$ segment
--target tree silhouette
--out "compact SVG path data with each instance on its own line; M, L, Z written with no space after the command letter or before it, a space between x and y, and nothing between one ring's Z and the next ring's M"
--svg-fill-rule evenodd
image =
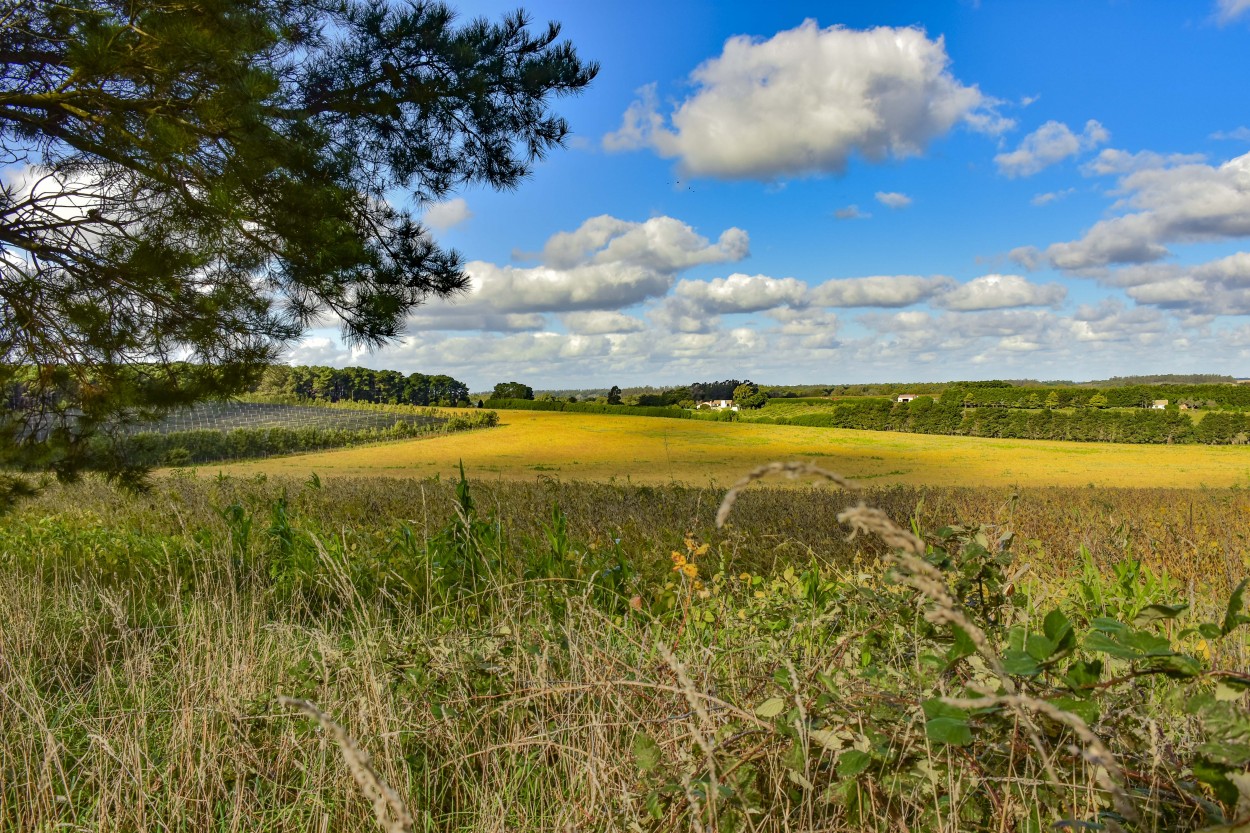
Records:
M549 108L552 97L581 92L597 73L559 34L558 24L533 33L523 13L460 25L441 3L373 4L357 0L212 0L64 0L8 4L0 23L0 165L10 172L0 192L0 379L6 390L3 455L8 463L69 474L88 464L85 438L105 425L255 385L262 367L313 322L336 317L348 343L373 347L397 339L411 310L430 298L454 295L468 284L458 253L440 247L396 198L407 192L421 206L469 183L514 188L547 152L565 142L569 125Z

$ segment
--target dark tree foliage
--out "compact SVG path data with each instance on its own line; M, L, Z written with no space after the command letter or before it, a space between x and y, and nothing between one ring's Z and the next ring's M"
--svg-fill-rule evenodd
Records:
M502 382L495 385L491 395L487 401L500 400L534 400L533 389L529 386L516 382Z
M767 396L759 390L758 386L751 381L747 380L735 388L732 395L733 400L740 408L755 409L762 407L767 402Z
M344 401L427 406L469 405L468 386L448 375L413 373L406 376L398 371L384 370L380 371L357 367L343 368L275 365L266 370L255 392L266 395L285 396L334 402Z
M580 92L598 69L580 59L554 23L534 32L524 14L458 24L448 7L432 2L381 4L350 0L0 0L0 166L10 171L0 195L0 384L7 399L5 455L11 463L70 474L84 466L85 437L104 424L255 386L265 364L311 323L335 317L351 343L374 347L398 337L411 310L431 297L449 297L467 286L458 253L439 247L397 199L407 192L421 205L472 182L510 189L569 134L566 122L549 108L553 97Z
M622 390L616 385L612 386L607 395L607 404L612 405L621 405Z
M717 382L697 382L690 385L689 390L690 398L695 401L727 400L732 398L734 390L743 383L741 380L731 379Z

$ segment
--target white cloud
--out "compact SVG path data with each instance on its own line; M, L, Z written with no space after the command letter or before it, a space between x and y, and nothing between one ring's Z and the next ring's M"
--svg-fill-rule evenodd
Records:
M1217 20L1221 25L1225 25L1233 21L1250 10L1250 0L1217 0L1216 5L1216 16Z
M449 313L464 308L497 312L557 312L592 309L618 309L666 294L672 284L674 275L628 263L592 264L565 269L555 269L544 266L529 268L503 266L481 261L473 261L464 266L471 279L471 286L464 298L450 301L446 308Z
M1092 149L1109 140L1111 134L1096 120L1087 121L1081 134L1075 134L1066 124L1051 120L1026 136L1016 150L996 155L994 159L1000 173L1012 178L1030 176L1067 158Z
M427 208L423 217L425 223L436 229L445 231L461 224L472 218L473 214L464 198L457 197L448 201L436 203Z
M1069 188L1058 191L1037 194L1029 201L1036 206L1043 206L1061 200L1075 192L1075 188Z
M1066 298L1066 288L1059 284L1035 284L1022 277L1015 275L990 274L976 278L943 294L935 300L935 304L949 310L965 311L1034 306L1056 306Z
M1250 253L1238 252L1223 258L1193 265L1155 263L1136 265L1094 274L1100 284L1123 289L1127 295L1139 304L1154 306L1198 316L1250 314Z
M711 244L687 224L667 216L654 217L643 223L624 221L605 214L585 221L576 231L554 234L544 246L541 256L544 264L556 269L568 269L583 265L600 265L614 263L631 263L661 272L672 273L698 265L741 260L749 254L749 238L746 232L737 228L731 228L722 233L716 244Z
M1135 171L1204 162L1206 157L1202 154L1162 154L1151 151L1143 151L1132 153L1119 149L1109 148L1103 150L1093 159L1081 167L1082 172L1088 176L1119 175L1131 173Z
M1120 204L1137 211L1097 222L1080 240L1053 244L1044 252L1052 265L1069 270L1083 270L1124 263L1146 263L1160 260L1170 254L1166 244L1204 242L1250 236L1250 153L1216 166L1195 163L1141 169L1125 174L1119 181L1120 192L1127 195Z
M780 347L793 355L799 355L802 351L817 350L827 351L839 347L841 343L839 337L840 321L836 315L819 309L782 307L765 313L779 325L772 331L778 335Z
M412 332L477 330L499 332L511 332L540 331L546 329L548 324L546 317L539 313L504 313L496 312L452 309L438 311L428 315L420 311L409 318L408 327Z
M834 217L839 220L867 219L873 216L869 213L861 211L857 205L853 204L835 210Z
M569 332L586 335L600 335L637 332L646 328L644 322L631 316L615 311L596 310L598 311L569 312L560 317Z
M466 294L449 302L428 304L420 310L419 324L428 329L442 328L503 330L541 329L546 321L532 316L543 313L622 309L667 294L679 273L696 265L734 261L745 257L749 250L749 236L738 228L727 229L714 244L686 224L667 216L655 217L641 223L622 220L605 215L589 219L574 231L557 233L548 240L541 254L542 265L531 267L503 266L483 261L473 261L464 266L472 281Z
M931 41L921 29L881 27L861 31L836 26L822 29L812 20L765 40L739 36L728 39L720 55L703 63L690 74L695 91L677 106L667 120L660 113L654 85L643 89L624 115L621 129L604 137L603 146L610 151L649 147L665 158L676 158L687 175L766 180L806 174L841 173L855 153L873 161L919 155L932 142L962 122L982 132L998 133L1012 125L994 112L995 101L953 77L942 37Z
M880 203L890 208L894 209L903 208L909 206L913 201L911 197L905 194L898 192L885 192L879 191L875 193L875 199Z
M698 304L690 300L674 296L670 296L663 299L650 310L648 317L652 325L662 332L679 333L709 333L719 326L719 318L714 314L702 309Z
M1250 127L1240 126L1236 128L1228 131L1218 131L1210 135L1210 139L1223 140L1250 141Z
M803 306L806 302L808 285L793 278L773 278L762 275L750 275L735 273L727 277L704 281L681 280L675 288L675 296L695 303L703 311L714 314L746 313L772 309L783 306Z
M942 276L926 277L910 275L892 275L830 280L811 288L810 299L812 304L825 307L902 307L911 305L927 299L954 286L954 282L950 278Z
M480 391L503 379L516 379L537 387L573 387L599 385L605 377L617 384L687 383L700 378L720 378L737 373L766 382L794 383L824 380L830 368L839 368L837 378L852 381L1002 377L1095 378L1134 372L1184 372L1198 365L1236 374L1250 357L1250 326L1239 331L1212 318L1180 309L1128 305L1114 298L1063 313L1047 308L932 312L921 310L872 311L846 320L818 307L780 307L765 312L752 326L723 325L713 316L695 330L669 329L653 320L630 332L533 331L502 333L415 332L400 343L368 355L346 350L337 339L315 332L285 358L292 361L343 366L353 364L412 372L448 372ZM562 315L589 324L578 329L615 329L620 324L597 324L621 314L591 312ZM652 308L684 300L671 295Z

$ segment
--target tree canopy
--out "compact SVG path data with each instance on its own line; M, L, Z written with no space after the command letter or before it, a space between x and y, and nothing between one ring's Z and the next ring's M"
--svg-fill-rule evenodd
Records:
M532 387L513 381L511 382L501 382L496 384L488 400L534 400L534 393Z
M287 343L315 323L337 318L349 343L374 347L399 337L410 312L429 298L452 296L468 284L458 253L438 246L403 202L428 203L472 182L504 189L516 186L545 154L564 142L570 127L551 108L552 98L584 90L598 70L561 39L556 23L534 32L524 13L460 24L449 7L433 2L375 4L353 0L62 0L29 3L0 0L0 166L8 170L0 195L0 381L6 393L6 455L24 464L71 472L82 465L80 438L119 418L247 388Z
M755 409L763 406L767 400L767 395L761 392L757 385L748 380L738 385L733 391L732 400L741 408Z

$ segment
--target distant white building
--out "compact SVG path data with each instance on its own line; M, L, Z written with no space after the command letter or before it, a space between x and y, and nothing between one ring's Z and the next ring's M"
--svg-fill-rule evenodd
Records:
M1164 399L1161 400L1153 400L1151 407L1153 409L1160 410L1165 410L1170 400Z
M896 402L902 403L911 402L919 396L916 394L912 394L902 394L897 397Z
M698 409L728 410L737 411L739 407L734 404L732 400L722 399L720 400L711 400L698 403Z

